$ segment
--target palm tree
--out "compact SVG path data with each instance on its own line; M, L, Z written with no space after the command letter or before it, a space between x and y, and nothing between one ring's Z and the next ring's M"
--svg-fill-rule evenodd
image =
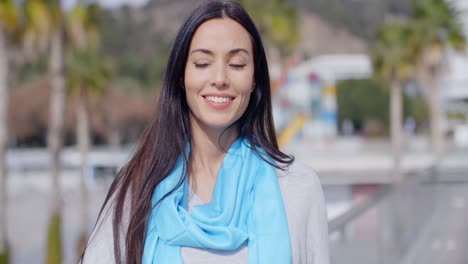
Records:
M392 145L392 153L394 165L393 177L395 183L399 184L402 180L401 159L402 123L402 87L407 80L411 77L412 66L411 52L409 45L411 34L409 27L403 22L397 21L384 23L377 31L376 40L372 49L372 55L374 71L378 78L385 80L390 86L390 130Z
M287 1L281 0L255 1L241 0L240 2L252 16L260 32L265 38L267 41L267 45L279 51L279 59L283 59L293 51L299 40L299 35L298 26L299 18L296 9L288 4Z
M7 197L6 184L6 147L8 140L8 124L7 117L9 92L8 91L9 54L8 49L8 33L10 33L18 27L18 10L13 0L0 0L0 263L8 263L8 245L6 233L7 229L6 204Z
M52 1L48 6L52 26L51 30L49 66L49 76L51 84L50 101L50 120L47 139L49 149L51 157L51 167L53 187L52 190L52 215L59 215L61 210L59 178L60 170L60 154L63 143L63 130L65 103L65 83L64 60L64 33L63 20L60 1Z
M76 114L77 120L76 127L77 143L79 148L81 159L80 173L81 177L81 223L80 246L79 251L81 252L87 240L88 236L87 227L88 229L88 210L87 206L88 202L87 178L89 177L88 173L88 155L90 144L90 117L89 110L92 97L102 94L108 86L110 76L111 68L109 61L101 56L96 48L90 48L82 50L69 52L67 59L68 75L67 86L71 94L75 96L76 102Z
M64 53L64 30L63 13L60 0L25 0L23 3L26 23L31 29L27 31L27 35L32 35L36 39L46 39L49 47L49 80L51 85L50 91L49 125L48 129L47 142L51 158L51 175L52 179L51 204L51 217L49 225L47 248L46 263L61 263L61 255L60 214L61 210L59 178L60 170L60 154L63 143L63 132L65 101Z
M420 81L428 87L428 95L430 111L432 143L435 151L435 161L437 165L443 153L444 143L444 136L442 124L443 113L441 105L441 92L438 85L440 73L443 65L445 49L450 46L456 49L464 49L466 46L466 41L463 35L461 27L459 23L459 14L454 7L451 6L448 1L442 0L421 0L419 1L414 1L412 8L411 23L413 30L415 42L414 51L418 59L418 70Z
M99 12L99 7L96 3L85 6L79 3L73 7L67 19L67 28L69 30L71 42L67 53L67 66L68 70L67 79L67 86L71 94L75 95L77 104L76 112L77 120L76 128L77 142L79 147L81 159L81 167L80 171L81 177L81 232L78 244L78 252L81 253L85 246L88 239L88 212L87 203L88 192L86 183L88 176L88 154L90 145L89 104L89 97L93 95L100 94L106 89L110 75L111 67L109 61L101 56L98 49L98 32L97 28Z

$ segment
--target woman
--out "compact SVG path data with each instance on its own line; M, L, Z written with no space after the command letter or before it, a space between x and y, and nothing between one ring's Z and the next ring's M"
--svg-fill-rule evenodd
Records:
M251 19L239 4L232 2L207 1L194 10L179 30L170 54L160 98L152 121L144 133L132 158L120 172L109 191L97 224L82 258L83 263L307 263L328 264L327 229L323 196L317 177L310 171L293 163L293 158L281 152L278 148L272 119L269 76L265 54L260 37Z

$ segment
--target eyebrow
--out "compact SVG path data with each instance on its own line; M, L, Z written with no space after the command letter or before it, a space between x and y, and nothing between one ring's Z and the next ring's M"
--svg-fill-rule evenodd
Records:
M229 51L229 55L231 55L231 56L241 52L247 53L245 54L249 55L249 52L246 50L242 48L237 48ZM210 50L206 49L195 49L189 54L192 54L196 52L199 52L210 55L214 55L214 52Z

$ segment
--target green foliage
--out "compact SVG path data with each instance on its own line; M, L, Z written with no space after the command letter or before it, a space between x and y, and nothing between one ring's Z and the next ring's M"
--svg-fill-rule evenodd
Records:
M389 115L389 97L388 90L384 89L385 85L375 79L366 79L362 80L348 80L342 81L337 84L337 97L338 119L338 124L342 124L343 120L348 119L352 120L357 129L362 129L366 122L373 121L377 122L386 128L388 128Z
M77 4L69 11L66 17L66 25L67 31L70 41L70 46L74 48L81 49L89 47L96 47L99 43L99 37L98 26L100 22L99 16L101 11L99 5L95 3L87 5Z
M60 10L57 6L58 2L54 6L51 1L43 0L24 0L22 3L22 15L21 40L23 44L23 51L27 58L27 59L32 60L37 59L40 55L47 54L51 33L62 24L58 22L61 21L61 14Z
M71 93L76 93L85 90L86 94L102 94L107 87L113 71L112 63L109 59L102 56L97 49L91 48L87 48L89 49L73 50L67 53L67 65L68 69L67 74L67 87Z
M461 122L467 121L468 116L464 113L462 112L452 111L448 111L447 114L447 118L450 120L454 120L463 121Z
M412 31L406 23L399 21L392 21L381 25L377 31L376 40L371 48L372 61L375 75L383 80L388 82L395 81L405 81L411 78L413 66L415 59L412 55L410 42L411 42Z
M426 31L425 37L435 36L434 29L441 28L447 28L446 33L452 44L457 43L458 48L464 44L459 41L462 35L459 32L460 26L455 18L459 15L451 5L450 1L442 0L361 0L357 1L341 0L315 0L311 1L293 1L301 3L298 5L317 14L324 20L340 28L344 28L348 31L369 41L374 41L376 37L375 33L378 27L390 17L411 18L417 21L422 21L421 30ZM359 16L354 11L358 10Z
M48 228L47 237L47 248L45 264L62 264L62 251L61 228L61 221L59 213L55 213L51 216Z
M71 42L68 46L66 58L67 66L67 84L68 90L72 93L80 93L88 95L93 94L102 94L107 87L113 71L113 65L109 58L103 56L99 47L98 27L100 10L97 4L86 5L78 4L72 8L67 17L67 27L70 36Z
M281 0L257 1L239 0L240 4L245 8L255 22L260 32L270 45L278 48L283 55L293 52L299 40L299 17L297 13L296 8L288 4L287 1Z
M352 120L357 129L364 129L365 124L371 122L377 123L385 129L389 129L389 93L387 84L377 79L364 79L362 80L346 80L342 81L337 84L337 96L338 118L338 124L342 124L343 120L348 119ZM427 121L429 117L427 104L423 98L418 95L409 96L403 95L403 117L413 117L419 127Z
M161 82L165 64L168 57L170 44L160 32L153 32L150 30L140 30L143 29L149 29L153 27L149 14L137 21L132 18L131 12L127 7L123 7L115 11L103 10L100 14L100 23L98 26L101 38L101 43L103 55L114 59L115 68L115 75L119 77L136 80L144 93ZM148 4L148 9L157 7L150 7L155 3L151 1ZM152 13L148 10L148 14Z
M52 30L53 24L52 13L44 1L40 0L25 0L22 6L23 7L23 11L25 27L25 34L29 34L40 35L48 34Z
M425 98L423 98L419 96L414 96L416 97L411 97L406 99L404 102L404 106L406 111L406 115L412 117L416 122L418 126L422 126L429 118L429 112L428 105L424 99Z
M421 71L423 68L427 74L434 74L433 70L435 65L439 65L442 61L443 48L447 45L461 49L466 46L466 41L462 33L460 24L458 22L458 14L448 1L442 0L413 0L411 6L409 19L394 21L388 21L379 26L376 32L376 38L371 48L372 59L375 76L384 82L388 83L397 82L401 85L411 80L420 77L415 75L416 70ZM427 120L427 105L419 98L413 100L409 106L407 102L405 107L410 109L411 114L419 124Z
M13 30L17 28L19 23L19 14L18 9L14 1L12 0L0 0L0 24L5 28L9 30Z
M426 52L426 48L429 46L442 48L445 43L457 49L464 49L466 46L466 40L463 33L459 18L461 15L453 6L449 1L443 0L414 0L411 9L411 18L410 22L413 29L414 33L418 40L416 48L419 53Z
M39 1L43 4L48 11L49 15L49 19L54 27L58 25L61 21L63 13L62 10L61 1L63 0L37 0Z
M0 264L9 264L10 262L10 249L7 245L5 252L0 252Z

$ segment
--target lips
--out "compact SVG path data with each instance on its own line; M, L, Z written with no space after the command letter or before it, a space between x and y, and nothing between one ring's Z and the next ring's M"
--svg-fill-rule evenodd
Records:
M204 96L204 98L214 103L226 103L233 100L234 99L233 97L223 96Z
M213 108L218 109L216 110L221 110L227 108L232 102L236 98L228 95L213 95L209 94L211 95L204 95L202 96L207 104Z

